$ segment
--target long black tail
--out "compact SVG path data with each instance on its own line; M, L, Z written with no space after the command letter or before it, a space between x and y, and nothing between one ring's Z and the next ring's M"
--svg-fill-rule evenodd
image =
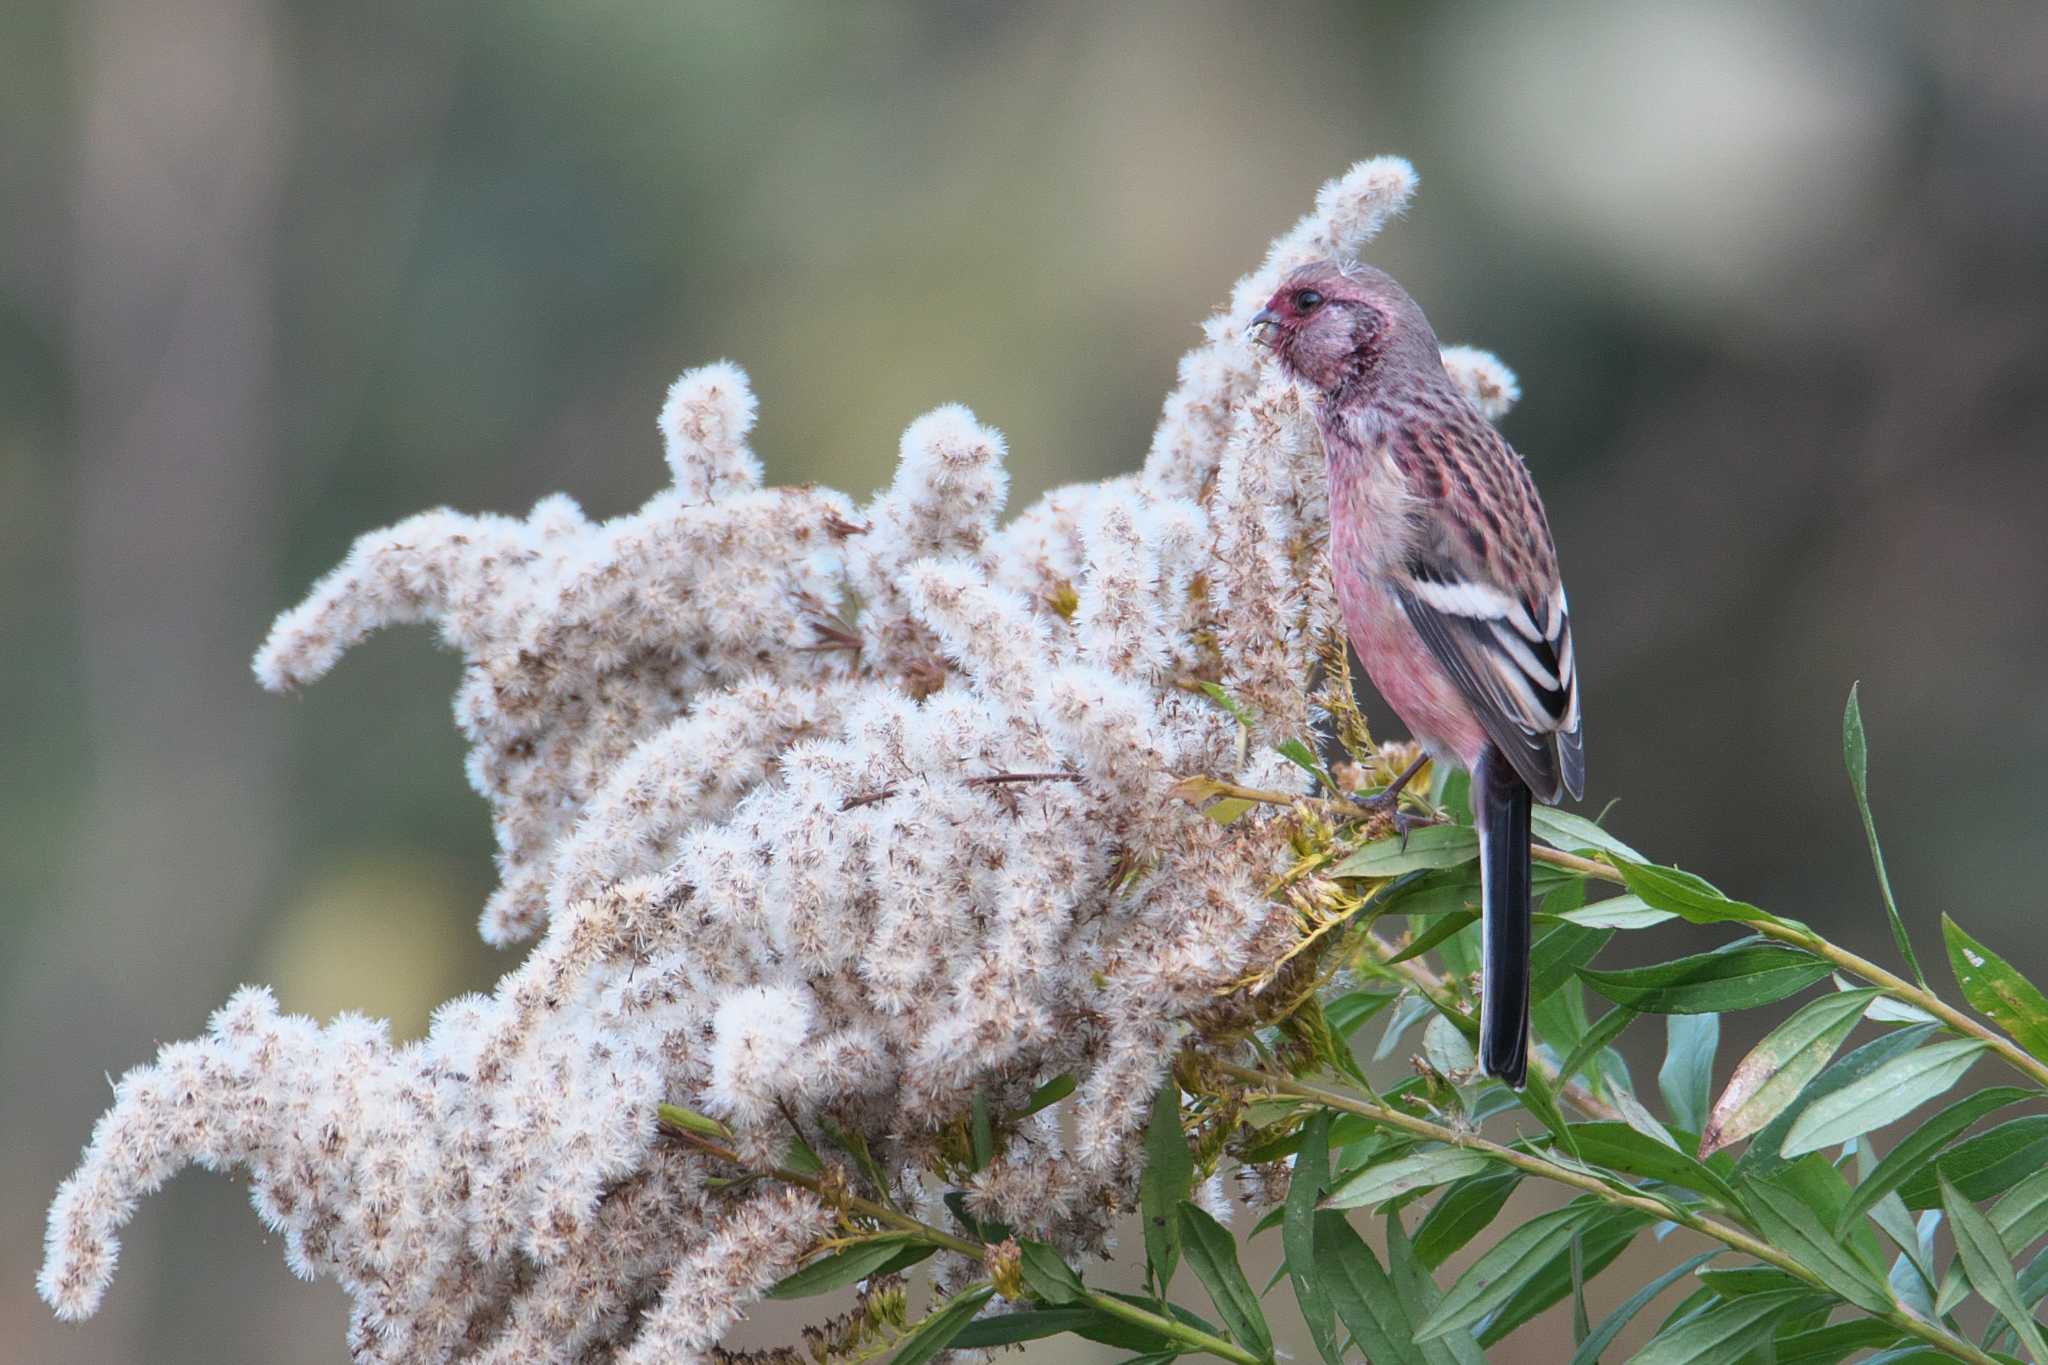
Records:
M1472 802L1480 843L1482 886L1482 983L1480 1059L1485 1072L1518 1089L1524 1084L1527 1069L1531 970L1531 790L1498 749L1490 746L1472 774Z

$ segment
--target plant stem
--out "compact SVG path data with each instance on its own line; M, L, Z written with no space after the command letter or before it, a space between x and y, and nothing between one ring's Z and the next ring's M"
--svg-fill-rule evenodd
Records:
M1179 1342L1242 1365L1268 1365L1262 1358L1232 1343L1171 1318L1148 1311L1106 1294L1091 1290L1081 1296L1082 1301L1101 1311Z
M1471 1150L1529 1174L1575 1188L1615 1206L1633 1209L1655 1219L1675 1221L1698 1233L1780 1269L1832 1297L1838 1297L1817 1274L1763 1240L1722 1220L1642 1195L1630 1195L1595 1177L1470 1132L1462 1132L1378 1103L1298 1081L1292 1077L1218 1061L1219 1070L1242 1081L1359 1116L1420 1136ZM1900 1331L1974 1365L1996 1365L1995 1358L1935 1323L1923 1320L1896 1308L1877 1316Z
M907 1233L927 1243L984 1262L988 1245L956 1236L885 1205L841 1190L826 1191L818 1177L778 1166L759 1173L780 1181L805 1188L831 1202ZM1172 1318L1151 1312L1096 1291L1086 1290L1081 1298L1101 1311L1173 1340L1241 1365L1269 1365L1262 1358L1230 1342ZM706 1154L744 1169L751 1169L737 1152L688 1129L664 1122L664 1132Z

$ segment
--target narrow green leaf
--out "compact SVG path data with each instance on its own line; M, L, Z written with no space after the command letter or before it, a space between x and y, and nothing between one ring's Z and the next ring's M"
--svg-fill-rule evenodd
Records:
M1731 1300L1742 1296L1796 1289L1806 1289L1811 1292L1810 1287L1786 1271L1770 1265L1757 1264L1723 1268L1699 1273L1699 1280L1723 1298Z
M1866 1311L1881 1313L1889 1310L1890 1294L1860 1258L1835 1238L1816 1213L1790 1191L1768 1179L1751 1180L1744 1193L1758 1230L1777 1248L1789 1254L1821 1278L1833 1292Z
M1264 1359L1272 1356L1272 1337L1259 1303L1241 1269L1233 1235L1197 1205L1183 1201L1178 1210L1184 1254L1208 1290L1213 1303L1238 1342Z
M1881 893L1894 939L1902 957L1923 989L1929 984L1913 949L1890 886L1867 794L1867 747L1858 694L1859 684L1852 684L1845 708L1843 723L1843 748L1845 765L1865 831Z
M1461 1027L1465 1020L1440 1013L1430 1019L1425 1027L1423 1039L1423 1058L1438 1075L1463 1079L1472 1078L1477 1068L1477 1060L1472 1043Z
M1605 852L1639 863L1646 861L1642 855L1592 821L1572 813L1551 807L1534 805L1531 812L1532 834L1554 847L1569 852Z
M2048 1348L2026 1305L2021 1300L2014 1271L1998 1233L1987 1217L1944 1176L1939 1179L1941 1202L1956 1241L1957 1254L1971 1286L2012 1327L2034 1362L2048 1361Z
M922 1365L946 1350L982 1309L995 1292L991 1286L982 1283L957 1293L940 1309L921 1320L900 1340L892 1365Z
M1838 1144L1898 1120L1953 1087L1972 1066L1988 1045L1972 1038L1937 1042L1896 1060L1860 1080L1808 1105L1791 1127L1779 1152L1788 1159Z
M848 1247L825 1256L794 1272L771 1287L763 1297L773 1299L797 1299L829 1291L867 1278L906 1249L908 1238L891 1235Z
M1572 1254L1575 1247L1580 1251L1580 1277L1590 1280L1614 1262L1652 1219L1639 1211L1601 1206L1571 1233L1562 1252L1539 1267L1487 1319L1478 1333L1480 1345L1490 1347L1526 1322L1562 1300L1571 1291L1573 1282Z
M1879 1319L1861 1318L1823 1326L1779 1337L1773 1347L1773 1365L1837 1365L1858 1351L1889 1345L1903 1338L1897 1327ZM1930 1359L1947 1360L1939 1352Z
M1076 1087L1076 1079L1071 1072L1058 1075L1037 1088L1027 1100L1025 1106L1017 1113L1020 1118L1037 1113L1071 1094Z
M1856 1185L1853 1196L1836 1228L1838 1232L1910 1178L1919 1174L1948 1142L1984 1115L2035 1096L2035 1092L2019 1087L2005 1086L1979 1091L1953 1103L1914 1128ZM1930 1177L1928 1188L1930 1198L1939 1199Z
M1411 1322L1419 1322L1434 1313L1444 1298L1436 1283L1417 1258L1400 1216L1389 1212L1384 1221L1387 1251L1387 1270L1397 1292L1397 1300ZM1470 1331L1453 1330L1425 1340L1416 1337L1411 1327L1410 1338L1419 1349L1427 1365L1486 1365L1482 1348Z
M1290 738L1276 746L1276 751L1312 776L1321 785L1327 787L1331 784L1322 770L1313 752L1305 742L1298 738Z
M1026 1239L1019 1239L1021 1272L1025 1283L1035 1297L1047 1305L1062 1306L1074 1303L1085 1295L1086 1289L1078 1274L1068 1265L1056 1249L1045 1243Z
M1695 1190L1730 1208L1740 1204L1736 1193L1727 1181L1691 1155L1643 1134L1622 1122L1598 1121L1571 1124L1583 1160L1595 1166Z
M1372 1057L1374 1061L1383 1061L1399 1047L1402 1036L1418 1021L1434 1013L1434 1008L1427 998L1418 993L1405 996L1392 1011L1386 1027Z
M1938 1176L1949 1180L1969 1199L1984 1199L2003 1192L2048 1162L2048 1115L2032 1115L2009 1120L1957 1144L1899 1186L1899 1194L1910 1209L1939 1206Z
M1436 1200L1414 1232L1414 1251L1425 1266L1437 1267L1491 1223L1519 1183L1522 1174L1513 1168L1501 1168L1468 1176L1455 1183Z
M682 1129L724 1140L732 1137L731 1130L718 1120L684 1107L662 1102L658 1107L658 1117L660 1121Z
M1719 1016L1714 1014L1666 1015L1667 1044L1664 1062L1658 1074L1658 1087L1678 1127L1700 1133L1705 1126L1712 1096L1712 1068L1719 1041Z
M1335 877L1389 877L1420 870L1452 867L1476 860L1478 847L1476 833L1469 827L1453 825L1435 825L1412 830L1406 839L1392 837L1362 846L1330 870L1328 875Z
M1398 992L1360 990L1346 993L1331 1000L1325 1005L1325 1016L1333 1031L1341 1038L1347 1040L1366 1021L1399 998Z
M1531 950L1530 967L1530 997L1532 1005L1543 1001L1573 978L1578 969L1590 963L1613 936L1615 930L1590 928L1570 923L1560 923L1536 940Z
M1300 1149L1293 1167L1284 1206L1282 1237L1287 1271L1305 1323L1319 1354L1330 1365L1341 1365L1342 1343L1336 1334L1334 1308L1316 1270L1315 1217L1322 1186L1328 1182L1331 1110L1319 1108L1304 1125Z
M1487 1156L1463 1147L1445 1146L1394 1158L1353 1172L1342 1179L1323 1202L1322 1208L1339 1210L1376 1205L1396 1197L1485 1171L1493 1164Z
M1658 1276L1639 1289L1612 1312L1580 1343L1570 1365L1596 1365L1600 1355L1645 1306L1673 1284L1721 1253L1717 1248L1696 1255Z
M1878 991L1840 992L1811 1002L1768 1034L1738 1063L1727 1086L1709 1114L1700 1139L1703 1156L1753 1135L1784 1110L1831 1060Z
M802 1134L793 1132L784 1153L783 1166L808 1175L821 1174L824 1168L822 1162L812 1147Z
M1576 1204L1537 1217L1511 1232L1470 1266L1416 1331L1419 1339L1428 1339L1471 1326L1508 1301L1530 1279L1568 1249L1572 1235L1592 1213L1596 1205Z
M2027 1052L2038 1059L2048 1059L2048 998L2004 959L1967 934L1953 919L1944 913L1942 921L1945 943L1957 981L1970 1004L2002 1029Z
M1779 918L1753 905L1729 898L1701 878L1678 869L1622 858L1615 861L1629 890L1652 908L1668 911L1695 923L1706 924L1729 922L1781 922Z
M1713 1307L1695 1317L1659 1332L1631 1361L1631 1365L1731 1365L1768 1344L1778 1322L1815 1296L1808 1289L1750 1295Z
M1387 959L1391 965L1419 957L1473 925L1479 918L1478 912L1466 910L1445 915L1433 921L1430 927Z
M1134 1351L1166 1351L1174 1346L1167 1338L1091 1306L1027 1309L975 1320L953 1338L953 1350L987 1349L1071 1332L1087 1339Z
M1618 1006L1608 1011L1590 1026L1574 1047L1561 1069L1557 1079L1560 1086L1567 1085L1638 1016L1639 1012L1624 1006Z
M1694 1013L1727 1012L1776 1002L1829 975L1829 963L1798 948L1746 939L1714 951L1645 967L1607 971L1580 968L1580 977L1612 1002L1652 1013Z
M1209 804L1202 809L1201 815L1220 826L1229 827L1252 809L1256 803L1247 798L1235 797L1225 797Z
M1340 1212L1323 1212L1315 1215L1315 1277L1321 1282L1341 1321L1368 1360L1393 1365L1422 1365L1424 1357L1413 1341L1413 1327L1405 1312L1404 1303L1369 1248Z
M2048 1231L2048 1170L2041 1170L2024 1180L1999 1199L1989 1216L2009 1257L2017 1255ZM1944 1315L1952 1311L1966 1296L1961 1266L1953 1266L1942 1282L1935 1310Z
M1239 724L1249 728L1254 724L1254 719L1244 706L1230 696L1224 688L1213 682L1203 681L1197 684L1205 695L1232 716Z
M1148 1271L1161 1296L1168 1290L1181 1253L1181 1236L1176 1211L1192 1187L1193 1171L1192 1160L1181 1125L1180 1089L1170 1073L1156 1093L1146 1135L1146 1167L1140 1181L1140 1206Z
M1873 1039L1843 1055L1810 1081L1777 1116L1756 1133L1735 1164L1737 1172L1745 1176L1772 1173L1787 1164L1778 1151L1786 1135L1806 1106L1850 1084L1927 1041L1936 1031L1932 1025L1900 1028Z
M1557 912L1556 918L1591 928L1610 928L1622 930L1633 930L1651 927L1679 918L1674 912L1649 907L1639 896L1623 894L1574 909Z

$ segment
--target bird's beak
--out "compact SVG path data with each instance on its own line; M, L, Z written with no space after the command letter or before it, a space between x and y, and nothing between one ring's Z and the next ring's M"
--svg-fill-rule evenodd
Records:
M1279 319L1270 309L1263 308L1251 319L1246 332L1253 341L1262 344L1268 343L1272 329L1278 327Z

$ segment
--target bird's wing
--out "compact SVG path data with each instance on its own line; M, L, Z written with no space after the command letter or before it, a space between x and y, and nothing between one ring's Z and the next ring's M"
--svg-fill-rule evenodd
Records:
M1479 421L1451 429L1448 441L1429 440L1418 454L1437 465L1410 475L1411 487L1418 487L1409 553L1395 576L1394 590L1405 614L1463 694L1485 732L1541 801L1582 795L1584 768L1577 672L1568 606L1541 504L1520 459L1490 427Z

